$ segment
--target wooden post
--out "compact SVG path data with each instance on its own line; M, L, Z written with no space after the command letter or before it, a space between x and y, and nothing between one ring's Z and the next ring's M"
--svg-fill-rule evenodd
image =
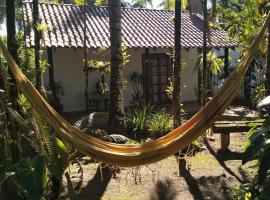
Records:
M230 144L230 133L226 132L225 133L221 133L220 135L220 139L221 149L223 151L227 151Z

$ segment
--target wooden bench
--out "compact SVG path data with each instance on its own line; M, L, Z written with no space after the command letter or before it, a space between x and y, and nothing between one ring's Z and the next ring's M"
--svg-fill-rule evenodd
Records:
M264 119L257 119L259 120L247 121L218 121L214 123L213 128L213 133L218 134L220 134L221 148L222 151L227 151L230 144L230 133L239 132L248 132L251 128L247 125L250 123L256 123L258 127L259 126L262 126L264 121Z

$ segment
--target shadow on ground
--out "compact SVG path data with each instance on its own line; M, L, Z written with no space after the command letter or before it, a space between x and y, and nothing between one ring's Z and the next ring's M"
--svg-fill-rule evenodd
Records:
M104 167L103 165L100 167L98 167L95 175L87 184L81 191L79 195L79 199L84 200L97 200L101 199L112 177L112 175L111 171L108 166Z
M239 183L244 183L244 181L233 171L228 167L224 161L227 160L240 160L243 155L241 154L243 153L233 153L232 151L230 155L228 152L220 153L222 152L216 153L216 152L211 146L207 140L204 140L205 144L208 150L216 159L219 163L224 169L225 171L235 178L236 178ZM226 159L224 158L225 156L226 158ZM229 155L231 156L230 158Z
M150 197L151 200L175 200L178 194L177 193L174 183L169 179L166 179L163 181L160 180L156 183L155 188Z
M203 176L197 179L194 178L190 172L186 167L186 163L185 159L180 159L179 162L179 175L184 178L187 185L189 191L195 200L204 200L208 199L219 200L231 200L232 198L232 193L231 189L230 180L232 178L227 178L225 174L221 174L220 176Z

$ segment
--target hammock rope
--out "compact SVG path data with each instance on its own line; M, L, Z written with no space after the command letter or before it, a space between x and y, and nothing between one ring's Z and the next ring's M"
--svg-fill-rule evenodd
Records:
M179 127L175 129L166 135L156 140L146 143L133 145L129 144L116 144L100 140L90 136L77 129L73 126L50 106L46 101L39 93L32 84L22 72L8 51L2 40L0 40L0 47L14 76L15 79L20 90L26 97L32 106L47 122L51 126L66 140L75 146L82 153L91 157L95 160L118 166L125 166L127 167L147 164L161 160L171 155L184 148L201 135L212 125L218 115L223 113L231 103L237 93L236 91L239 89L245 73L253 58L258 48L260 40L263 38L265 31L270 20L270 15L268 14L265 21L236 70L228 77L224 84L213 98L197 113L189 120Z

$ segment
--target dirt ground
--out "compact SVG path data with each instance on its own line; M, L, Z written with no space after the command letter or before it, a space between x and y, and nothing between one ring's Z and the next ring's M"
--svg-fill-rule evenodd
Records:
M179 161L173 156L154 164L133 168L121 168L119 173L112 173L110 169L104 166L101 168L99 164L89 162L85 157L81 162L83 173L83 179L82 186L76 191L80 200L96 200L100 199L107 200L190 200L194 199L197 200L222 200L233 199L233 188L242 183L249 182L254 175L254 170L250 167L255 164L252 162L242 166L241 161L243 146L247 138L247 133L232 133L231 138L230 151L225 153L218 151L220 147L220 134L214 134L215 141L209 141L203 144L203 150L195 154L195 156L189 156L184 160ZM74 184L76 184L78 174L75 167L70 167L71 177ZM62 195L62 199L68 199L65 190Z
M175 157L170 157L157 163L145 166L134 168L121 168L119 173L114 174L106 167L100 168L100 164L87 162L87 158L84 158L81 163L83 170L83 180L81 188L77 192L80 200L96 200L100 199L107 200L173 200L190 200L194 199L199 200L216 200L233 199L233 188L241 183L249 182L253 172L251 167L252 163L242 166L240 160L230 160L233 159L240 159L243 151L243 144L246 139L246 134L236 133L231 135L231 143L230 147L231 153L218 153L219 143L219 134L215 135L215 141L207 144L204 150L186 158L186 167L182 167L183 161L179 163ZM75 167L70 167L71 176L75 185L78 174ZM64 191L63 199L67 199Z

